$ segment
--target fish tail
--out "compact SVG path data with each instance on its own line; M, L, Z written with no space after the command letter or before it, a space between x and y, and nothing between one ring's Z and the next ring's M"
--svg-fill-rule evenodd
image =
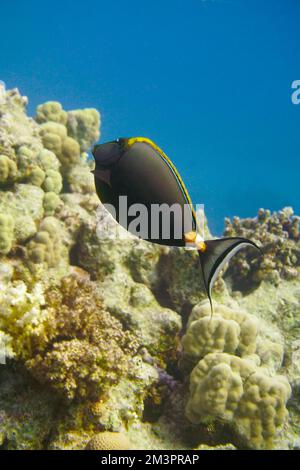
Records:
M204 242L204 249L198 250L199 258L203 279L204 286L211 308L211 315L213 315L213 306L211 292L215 281L219 273L227 262L231 259L231 257L241 249L247 246L251 246L261 252L261 249L253 242L245 238L237 237L232 237L228 238L225 238L213 240L208 240Z

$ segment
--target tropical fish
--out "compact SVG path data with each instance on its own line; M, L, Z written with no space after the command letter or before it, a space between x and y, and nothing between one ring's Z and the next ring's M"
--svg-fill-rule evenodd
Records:
M223 267L237 251L246 246L251 246L260 250L255 243L250 240L240 237L205 240L200 236L195 210L187 190L177 170L171 161L159 147L148 138L140 137L122 138L95 146L92 152L95 160L94 174L96 191L102 203L112 208L111 212L116 221L130 232L150 242L171 246L180 246L197 249L201 267L205 289L212 309L211 291L218 274ZM139 224L133 223L141 207L146 209L144 217L139 219ZM124 197L126 201L126 208L124 206ZM124 217L124 209L126 209L126 217ZM168 215L165 209L169 209Z

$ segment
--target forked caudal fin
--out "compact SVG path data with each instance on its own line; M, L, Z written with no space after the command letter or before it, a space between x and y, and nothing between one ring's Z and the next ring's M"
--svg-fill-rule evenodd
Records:
M232 256L245 246L252 246L261 252L260 248L253 242L245 238L235 237L228 238L204 241L206 246L205 251L198 251L205 289L209 300L212 313L213 309L211 295L211 291L215 281L219 273L226 263L230 260Z

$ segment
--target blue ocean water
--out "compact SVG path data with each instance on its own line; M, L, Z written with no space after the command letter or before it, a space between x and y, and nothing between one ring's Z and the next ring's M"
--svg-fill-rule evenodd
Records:
M215 234L221 234L224 216L254 216L260 206L275 210L290 204L300 213L299 171L300 167L300 105L292 104L292 82L300 78L300 2L296 0L191 0L115 1L88 0L84 2L58 1L17 0L1 4L0 35L0 77L9 88L16 86L30 98L29 111L33 115L37 104L51 99L60 101L66 109L95 106L102 112L102 141L122 136L145 135L157 142L178 167L195 203L204 203L210 226Z

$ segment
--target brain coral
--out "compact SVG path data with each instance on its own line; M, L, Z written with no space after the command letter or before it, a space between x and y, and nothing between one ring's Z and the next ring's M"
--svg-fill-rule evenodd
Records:
M187 417L193 422L208 422L217 419L230 423L245 442L247 446L258 449L265 448L272 448L277 432L284 423L287 417L286 403L291 393L291 389L286 377L277 375L270 377L264 368L258 368L252 360L233 356L225 353L212 353L205 356L192 371L190 379L190 394L186 409Z
M11 184L13 183L17 175L17 166L15 162L12 159L5 155L0 155L0 185L4 185Z
M94 436L88 443L85 450L130 450L130 444L127 438L123 433L111 432L102 432Z

